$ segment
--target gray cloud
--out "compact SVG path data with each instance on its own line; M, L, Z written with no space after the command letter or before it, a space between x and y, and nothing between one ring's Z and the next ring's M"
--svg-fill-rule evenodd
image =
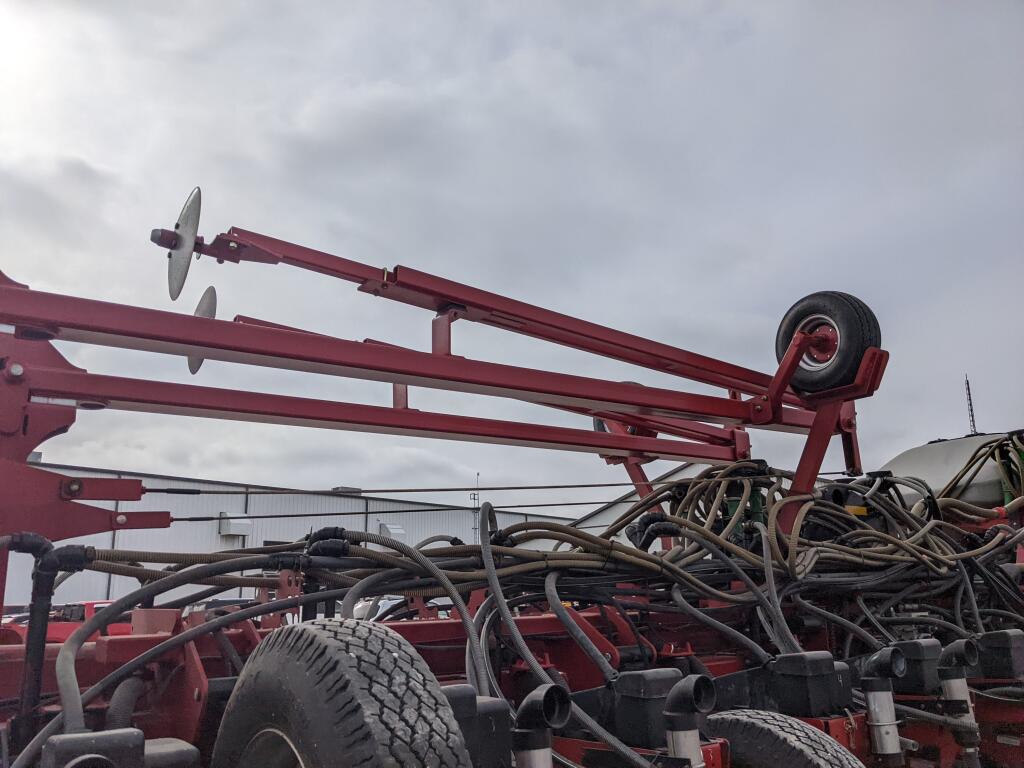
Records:
M760 369L771 369L776 323L793 300L813 290L840 288L861 296L877 310L892 360L882 391L860 408L867 463L876 465L911 443L966 431L961 376L971 372L981 428L996 430L1024 425L1018 385L1024 365L1016 353L1024 214L1023 8L1017 2L982 3L724 4L573 3L307 3L295 5L183 2L167 8L134 3L6 5L0 43L0 96L8 107L0 118L0 268L35 287L188 312L208 282L217 283L224 315L244 313L355 339L370 336L424 349L430 339L427 314L355 293L350 286L270 267L197 264L179 306L166 299L160 253L144 242L149 228L169 222L192 184L204 186L204 233L237 224L380 265L401 263ZM619 473L592 457L455 443L91 413L68 435L43 446L48 459L294 485L376 485L484 482L618 479ZM475 357L665 385L670 378L483 328L457 328L457 352ZM385 404L386 386L207 364L201 382ZM67 353L91 370L187 381L183 360L74 348ZM416 406L573 425L573 418L520 404L414 390ZM754 446L779 464L793 462L798 443L791 437L757 434Z

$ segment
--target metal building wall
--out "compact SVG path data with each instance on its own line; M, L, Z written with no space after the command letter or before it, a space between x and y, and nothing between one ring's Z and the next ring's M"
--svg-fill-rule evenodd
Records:
M68 540L62 543L80 543L104 549L193 552L210 551L296 540L314 529L329 525L386 534L381 524L391 526L390 533L411 546L436 533L456 536L466 542L477 541L477 512L471 509L433 510L438 504L352 495L323 496L269 492L269 488L72 467L51 467L74 476L142 479L147 487L195 489L213 493L192 495L148 494L140 501L104 505L116 511L169 511L177 521L166 529L121 531ZM85 571L70 578L55 593L55 604L116 598L139 586L135 579ZM4 605L24 605L29 600L32 559L26 555L12 554ZM247 537L220 535L220 516L242 517L252 524ZM548 519L564 522L563 518L498 511L498 523L502 528L525 519ZM193 586L169 592L163 601L198 589ZM547 542L536 542L534 548L550 548ZM252 593L233 590L224 597ZM187 519L211 518L189 523Z

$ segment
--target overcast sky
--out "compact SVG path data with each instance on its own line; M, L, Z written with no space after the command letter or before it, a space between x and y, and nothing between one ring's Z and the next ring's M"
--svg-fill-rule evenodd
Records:
M195 264L180 301L171 303L165 287L166 260L146 239L151 227L170 226L191 186L202 186L207 238L235 224L381 266L403 264L761 370L773 368L776 324L794 300L814 290L839 289L859 295L876 310L892 360L880 393L859 407L864 460L873 467L915 443L968 431L962 377L970 373L980 430L1024 427L1021 291L1024 275L1024 2L753 3L669 2L32 3L0 1L0 270L34 288L190 313L207 284L218 286L222 315L247 314L352 339L372 337L423 349L429 345L429 313L357 293L352 286L278 266ZM620 480L621 471L590 455L100 412L81 415L72 432L41 447L48 461L304 487L442 485L503 483ZM459 325L456 354L621 380L672 386L668 377L490 329ZM384 385L207 363L198 383L387 404L391 391ZM89 371L187 381L185 360L70 346L65 353ZM495 399L413 390L414 407L585 426L579 419ZM783 466L796 460L799 439L755 432L754 451ZM570 498L536 493L490 495L504 504ZM612 492L597 489L574 499L610 499Z

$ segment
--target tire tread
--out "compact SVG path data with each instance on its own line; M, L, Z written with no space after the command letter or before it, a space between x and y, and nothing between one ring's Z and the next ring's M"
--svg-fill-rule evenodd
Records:
M729 740L734 768L756 768L782 766L786 768L864 768L863 763L837 742L821 731L796 718L774 712L758 710L730 710L707 717L707 730L711 735Z
M326 711L308 714L331 721L337 753L346 755L347 764L361 768L471 768L469 756L453 712L432 673L415 649L403 638L384 625L349 619L324 619L280 628L263 640L247 662L235 691L243 694L246 675L272 674L282 655L308 669L311 683L317 690L317 702ZM230 721L232 708L259 705L251 701L236 702L233 694L221 726ZM213 764L217 768L248 768L220 763L216 749ZM229 733L224 739L235 740L236 736Z

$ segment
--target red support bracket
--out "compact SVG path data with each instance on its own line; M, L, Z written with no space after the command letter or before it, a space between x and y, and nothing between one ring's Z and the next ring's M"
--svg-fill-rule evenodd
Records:
M0 487L8 489L17 488L19 493L3 502L0 534L31 530L55 541L120 529L139 528L160 528L169 526L171 519L169 512L138 512L116 511L79 503L79 500L135 501L142 498L142 481L70 477L15 461L0 460Z
M869 396L879 387L888 359L888 352L875 348L869 348L864 355L854 382L849 385L803 397L815 410L815 416L791 485L790 495L800 495L813 492L826 453L832 436L838 431L842 434L848 471L859 471L860 458L856 435L856 422L852 400ZM779 525L784 534L790 533L798 511L798 504L794 502L785 506L779 514Z
M811 335L798 331L793 337L776 373L772 378L767 394L754 399L752 422L756 424L771 423L782 406L784 396L789 388L793 376L797 371L801 359L815 341Z
M0 505L0 534L28 531L40 534L54 541L121 529L164 528L170 526L171 518L169 512L130 512L110 510L80 503L71 499L139 500L142 495L142 481L69 477L17 461L0 458L0 488L6 489ZM0 548L0 605L5 591L8 559L8 551Z
M452 355L452 326L455 321L464 315L464 311L460 308L447 308L439 312L432 320L432 337L431 350L433 354L448 356Z

